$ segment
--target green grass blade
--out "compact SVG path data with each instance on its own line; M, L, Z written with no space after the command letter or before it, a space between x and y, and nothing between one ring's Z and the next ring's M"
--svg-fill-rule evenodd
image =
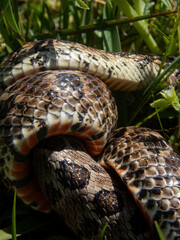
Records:
M13 202L12 215L12 239L15 240L16 240L16 191L14 191L14 198Z
M152 36L148 29L148 27L145 21L143 19L142 21L136 22L133 23L134 26L141 35L149 48L152 52L157 54L161 54L161 51L156 42ZM139 15L136 12L126 0L119 0L118 3L119 3L119 7L124 13L127 17L136 17Z
M11 26L17 34L21 35L21 32L19 28L19 18L17 17L18 15L18 8L13 8L13 7L10 0L8 1L9 2L5 1L2 7L3 10L5 14L6 18ZM14 2L13 5L16 6L17 6L16 0L12 1Z
M119 52L123 49L121 49L121 45L119 33L118 28L117 26L113 26L113 27L105 29L103 32L103 42L104 50L108 51L109 52ZM103 13L103 19L105 20L109 19L113 19L115 18L113 5L112 4L110 0L108 0L104 6Z
M133 121L142 109L145 104L147 103L151 96L151 91L155 89L154 88L166 75L167 74L172 70L170 69L178 68L180 65L180 56L176 58L162 73L148 86L139 99L140 99L140 102L137 107L135 112L133 114L129 121L128 125L131 125Z
M55 26L51 13L49 8L47 4L46 3L45 1L45 9L47 13L49 25L49 31L53 33L55 30Z
M12 4L11 9L12 11L13 9L14 21L14 22L18 24L18 28L20 31L20 26L19 22L20 24L19 19L19 15L18 4L17 0L14 0L10 3Z
M24 41L21 31L19 27L20 26L19 22L18 13L18 9L19 8L15 7L15 10L13 7L14 6L17 6L17 3L14 2L14 3L13 6L12 5L10 0L9 1L3 0L0 3L0 11L1 9L0 16L0 23L1 27L0 28L0 32L2 35L6 44L6 48L7 48L9 53L10 52L14 49L14 46L23 45Z
M27 41L28 37L28 36L30 28L30 23L31 9L32 0L28 0L27 5L27 15L26 19L27 23L26 21L25 32L25 38Z
M160 239L161 240L165 240L165 239L160 228L158 223L156 222L158 221L154 221L155 227L157 231L158 235Z
M103 237L105 233L107 226L107 224L105 224L105 225L97 239L98 240L103 240ZM105 239L106 240L106 236Z

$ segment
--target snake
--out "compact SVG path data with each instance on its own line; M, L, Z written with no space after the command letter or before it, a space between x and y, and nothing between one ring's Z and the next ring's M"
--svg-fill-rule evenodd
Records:
M161 61L158 57L131 53L110 53L73 42L51 39L46 39L27 43L18 50L8 55L0 65L0 87L1 91L0 104L0 180L9 189L15 189L18 197L26 204L39 211L47 213L54 210L79 239L88 240L96 239L106 224L106 239L119 240L134 240L153 239L157 238L157 234L153 227L156 220L166 240L180 240L180 157L159 133L148 128L131 126L116 129L117 123L117 106L110 90L133 91L139 91L145 89L157 76L161 67ZM177 78L178 70L168 77L169 84Z

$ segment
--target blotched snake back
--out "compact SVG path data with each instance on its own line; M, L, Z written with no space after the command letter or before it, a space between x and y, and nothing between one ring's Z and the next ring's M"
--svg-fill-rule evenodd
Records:
M161 61L156 57L123 53L108 53L76 43L49 39L26 44L22 48L8 56L0 66L0 83L2 94L0 98L0 173L6 185L15 186L18 195L24 202L41 211L48 212L51 208L55 209L63 220L74 233L83 239L95 239L107 222L107 228L106 232L108 239L125 239L130 240L152 239L153 221L157 221L166 239L180 239L180 194L179 175L180 157L173 150L159 133L143 127L128 127L115 130L117 122L117 107L109 89L114 90L132 91L141 90L149 85L155 78L159 72ZM177 74L173 73L169 78L169 82L173 81ZM98 163L91 157L98 156Z

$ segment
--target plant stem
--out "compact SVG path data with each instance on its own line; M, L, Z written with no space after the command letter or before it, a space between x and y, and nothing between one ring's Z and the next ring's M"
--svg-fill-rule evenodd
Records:
M136 29L140 34L143 38L149 48L153 53L160 54L162 53L156 42L152 36L148 29L147 24L144 23L146 22L134 22L133 24ZM123 11L126 16L131 17L137 17L138 15L137 13L130 5L126 0L123 0L119 1L119 6L122 11Z

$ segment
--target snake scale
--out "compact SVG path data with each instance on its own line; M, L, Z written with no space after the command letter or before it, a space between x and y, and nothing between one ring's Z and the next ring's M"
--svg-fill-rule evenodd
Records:
M166 239L180 239L180 158L158 132L142 127L125 127L115 130L117 121L117 108L110 90L136 91L147 87L157 75L160 67L160 62L159 58L141 55L122 53L108 53L76 43L49 39L28 43L7 57L0 66L0 84L2 93L0 100L0 168L1 181L10 188L15 187L17 194L25 203L42 212L48 212L53 208L66 223L69 228L81 239L96 239L103 227L107 224L106 232L107 239L137 240L146 239L155 239L153 231L153 221L157 221ZM176 76L176 72L169 77L170 83Z

